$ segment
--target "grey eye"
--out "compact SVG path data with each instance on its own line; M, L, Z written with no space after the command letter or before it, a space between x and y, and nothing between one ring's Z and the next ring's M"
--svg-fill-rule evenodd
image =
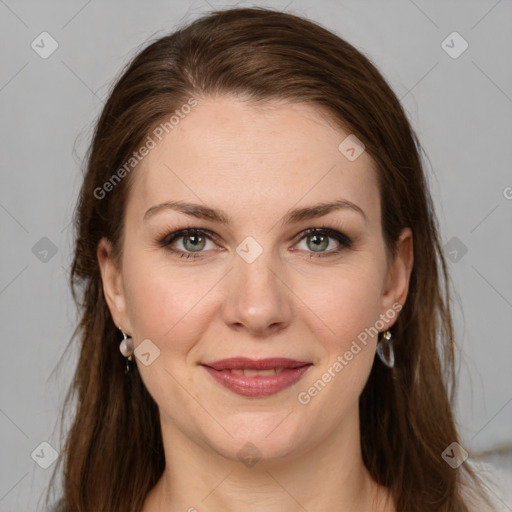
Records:
M306 237L307 244L310 249L316 252L321 252L328 248L329 244L329 238L331 238L326 235L316 234L311 234Z
M187 251L194 252L198 252L203 250L206 244L206 237L201 234L188 234L180 237L178 240L182 240L183 246Z

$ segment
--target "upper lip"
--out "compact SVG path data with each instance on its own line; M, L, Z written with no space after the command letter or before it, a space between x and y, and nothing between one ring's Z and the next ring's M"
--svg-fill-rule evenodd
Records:
M313 363L284 358L269 358L256 360L243 357L235 357L207 363L201 363L202 365L210 367L216 370L248 369L263 370L279 368L287 369L292 368L297 368L308 365Z

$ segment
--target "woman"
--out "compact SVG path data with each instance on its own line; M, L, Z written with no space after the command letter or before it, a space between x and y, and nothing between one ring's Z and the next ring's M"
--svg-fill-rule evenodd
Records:
M76 214L76 244L70 282L82 315L77 331L81 341L81 353L68 402L76 396L77 408L62 457L64 481L63 511L81 511L245 510L256 511L482 511L480 482L465 462L449 403L454 389L454 344L447 278L435 217L421 163L418 142L395 95L373 65L351 45L320 26L293 15L259 8L212 12L172 35L157 40L137 55L115 85L98 121Z

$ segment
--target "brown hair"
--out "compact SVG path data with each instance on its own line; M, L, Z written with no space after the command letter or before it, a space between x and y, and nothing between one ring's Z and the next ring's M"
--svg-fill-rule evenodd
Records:
M404 226L413 229L414 259L408 298L394 327L396 365L392 372L376 360L360 400L361 448L364 462L375 481L389 487L399 512L469 510L462 493L464 474L477 490L479 482L465 463L455 471L440 457L443 450L458 437L450 405L455 387L454 342L447 271L440 245L437 224L420 157L420 145L396 96L373 64L353 46L319 25L291 14L262 8L236 8L209 14L146 47L130 63L113 88L98 121L88 156L87 167L75 215L76 245L70 277L73 295L82 316L73 337L80 335L81 350L75 375L64 406L76 398L76 412L56 471L63 462L64 511L89 512L140 511L146 495L162 475L165 464L157 406L145 387L135 367L125 377L119 347L120 338L105 302L96 251L101 237L108 237L118 258L122 251L124 210L131 181L131 174L99 200L96 193L130 157L157 124L192 97L232 94L260 103L273 99L309 103L327 112L342 127L347 127L361 140L376 163L382 208L382 231L390 254L394 254L396 239Z

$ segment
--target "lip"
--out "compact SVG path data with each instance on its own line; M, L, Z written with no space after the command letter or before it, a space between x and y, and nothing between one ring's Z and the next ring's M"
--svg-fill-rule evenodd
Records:
M215 380L228 389L240 395L250 397L263 397L275 394L291 386L300 380L310 367L312 363L284 358L270 358L257 360L241 357L237 357L201 364ZM275 369L279 372L272 375L262 375L248 376L239 373L243 370L263 371ZM233 374L232 369L238 372Z

